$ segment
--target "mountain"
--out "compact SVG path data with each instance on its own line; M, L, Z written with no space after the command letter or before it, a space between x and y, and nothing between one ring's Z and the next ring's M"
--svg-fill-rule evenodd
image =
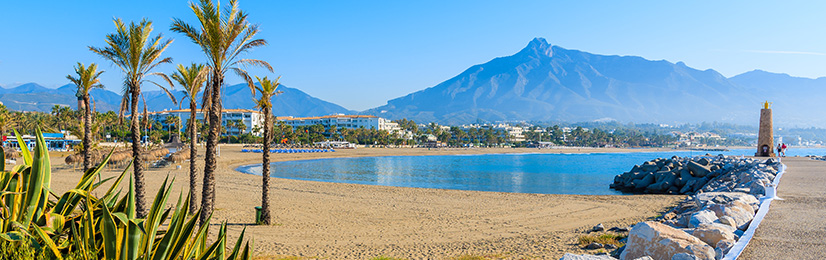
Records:
M760 101L766 100L772 102L773 116L775 123L779 121L790 126L826 126L826 112L823 108L823 101L826 97L826 77L821 77L816 79L795 77L785 74L768 72L760 70L755 70L729 78L731 82L741 87Z
M680 62L675 64L663 60L653 61L633 56L616 56L598 55L575 50L570 50L548 44L545 39L535 38L522 50L511 56L496 58L486 63L473 66L458 75L435 86L388 101L387 105L369 110L366 113L394 119L406 118L421 122L435 122L451 124L504 121L566 121L570 122L612 119L627 122L653 122L662 123L711 121L738 122L745 116L752 116L755 111L746 108L758 107L756 99L743 91L743 87L734 84L721 74L713 70L702 71L691 68Z
M76 85L68 84L55 89L50 89L34 83L28 83L9 89L0 87L0 100L9 110L50 112L54 105L68 106L77 110ZM273 114L280 116L295 116L299 117L328 115L342 113L351 114L356 112L326 101L313 97L298 89L282 86L278 88L283 93L273 98ZM254 109L251 92L245 83L225 87L222 94L223 106L228 109ZM117 111L123 95L104 89L91 89L90 94L97 110L102 111ZM162 90L144 91L143 96L150 111L156 111L169 110L178 108ZM183 92L174 90L172 92L179 103L184 96ZM189 100L184 98L182 107L187 109ZM140 107L143 108L143 100L140 100ZM201 96L196 98L200 104Z

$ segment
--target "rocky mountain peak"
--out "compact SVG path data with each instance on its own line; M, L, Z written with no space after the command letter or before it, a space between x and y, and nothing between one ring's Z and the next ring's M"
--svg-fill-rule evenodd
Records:
M551 58L553 54L552 45L547 42L545 38L537 37L530 41L528 45L520 52L525 53L531 54L539 56L539 55L543 55Z

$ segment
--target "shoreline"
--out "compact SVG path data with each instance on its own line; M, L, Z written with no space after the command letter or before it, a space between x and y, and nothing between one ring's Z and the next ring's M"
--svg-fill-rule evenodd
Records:
M677 195L560 195L397 187L271 178L272 212L276 226L253 226L254 207L260 204L261 176L234 171L238 166L260 163L261 153L241 153L242 145L222 145L216 176L216 203L213 222L228 221L230 239L235 239L245 227L248 236L255 240L255 255L261 259L276 259L293 256L303 259L366 259L383 256L406 259L449 258L466 255L477 256L499 255L498 259L543 258L558 258L566 252L586 252L573 243L587 229L597 224L623 227L658 215L685 197ZM332 153L272 154L272 162L310 159L379 156L489 154L536 152L536 148L489 148L430 150L423 148L361 148L352 150L338 150ZM146 172L147 193L151 200L166 175L176 179L172 192L188 190L189 162L160 168L148 168ZM75 187L79 173L62 163L62 158L54 157L52 187L57 194ZM579 148L575 153L600 152L678 151L673 149L651 149ZM541 149L542 153L564 153L573 149ZM107 169L103 178L119 174L123 169ZM202 167L203 146L199 148L198 166ZM200 199L200 172L196 193ZM215 235L218 229L211 229L211 235Z

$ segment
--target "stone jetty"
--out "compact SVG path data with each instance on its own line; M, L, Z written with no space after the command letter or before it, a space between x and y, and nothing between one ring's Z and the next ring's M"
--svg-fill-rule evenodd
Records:
M626 245L611 253L621 259L721 259L731 248L749 226L760 204L758 198L763 197L777 174L781 164L773 159L764 160L720 155L716 156L707 155L687 158L675 157L668 159L657 159L635 166L628 172L616 176L611 188L630 192L649 193L684 194L690 195L677 206L654 221L641 222L634 225L628 234ZM598 256L566 254L562 259L616 259L609 256L602 255Z
M774 159L762 160L719 155L715 156L707 155L694 157L679 157L675 156L669 159L660 158L646 162L641 165L636 165L628 172L615 176L614 181L609 187L627 192L661 194L684 194L691 195L701 192L742 192L761 197L765 192L765 187L770 184L780 165Z

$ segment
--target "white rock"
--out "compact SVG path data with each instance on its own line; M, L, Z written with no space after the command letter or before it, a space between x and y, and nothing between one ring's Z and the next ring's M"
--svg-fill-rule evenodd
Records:
M716 246L719 241L724 240L734 240L735 236L733 232L730 228L724 228L724 225L719 224L717 225L706 224L702 224L691 234L693 235L712 247Z
M737 225L734 219L729 216L721 216L723 217L719 217L719 219L720 223L731 226L731 227L736 228L737 226Z
M679 253L687 253L698 257L698 259L714 259L714 249L698 238L690 235L682 231L660 223L658 222L649 221L636 224L630 232L626 246L619 259L634 259L645 256L649 256L655 259L671 259L672 256Z
M688 225L691 228L695 228L702 224L710 224L714 222L718 219L716 214L714 211L708 210L701 210L691 215Z

